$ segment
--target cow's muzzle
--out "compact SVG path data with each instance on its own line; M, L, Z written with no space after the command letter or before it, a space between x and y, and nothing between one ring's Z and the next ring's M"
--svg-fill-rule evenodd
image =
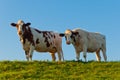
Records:
M67 41L66 44L70 45L70 41Z

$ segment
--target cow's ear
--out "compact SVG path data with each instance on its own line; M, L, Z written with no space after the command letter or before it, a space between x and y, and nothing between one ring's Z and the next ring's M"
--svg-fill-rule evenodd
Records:
M16 27L16 24L15 23L11 23L11 26Z
M64 37L66 35L64 33L60 33L59 36Z
M28 26L32 24L31 23L27 23L24 25Z

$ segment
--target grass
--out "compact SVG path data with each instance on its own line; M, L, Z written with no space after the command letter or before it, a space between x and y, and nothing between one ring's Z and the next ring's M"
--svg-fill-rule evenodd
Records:
M30 62L24 61L0 61L0 80L120 80L120 63L119 61L113 62L100 62L90 61L86 63L82 62L68 61L62 62L58 62L40 61L34 61Z

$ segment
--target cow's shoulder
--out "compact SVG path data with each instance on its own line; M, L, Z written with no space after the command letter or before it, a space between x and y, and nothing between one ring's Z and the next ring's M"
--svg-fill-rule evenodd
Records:
M77 32L81 34L81 33L86 34L84 33L89 33L89 32L83 29L77 28L75 29L74 29L71 31Z

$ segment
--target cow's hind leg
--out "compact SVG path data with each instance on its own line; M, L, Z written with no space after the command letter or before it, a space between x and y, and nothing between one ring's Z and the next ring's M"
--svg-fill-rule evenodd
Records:
M87 58L87 53L85 52L83 52L83 56L85 60L86 63L87 61L86 56Z
M60 62L61 60L61 52L58 52L58 58Z
M96 51L96 55L97 61L101 61L100 50L100 49Z
M60 56L63 61L64 61L64 55L62 49L62 48L58 51L60 51L60 55L62 56Z
M50 53L52 58L52 61L55 61L56 59L55 53Z
M107 61L106 49L102 49L103 56L105 61Z

